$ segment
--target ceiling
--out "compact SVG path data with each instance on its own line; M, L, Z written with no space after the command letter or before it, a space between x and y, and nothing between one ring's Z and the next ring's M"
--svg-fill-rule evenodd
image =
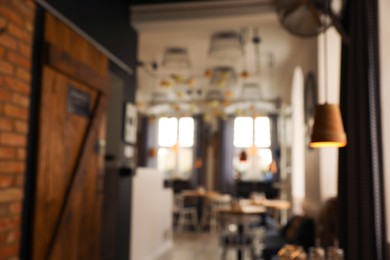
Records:
M224 65L233 66L239 75L245 68L250 73L248 79L240 78L236 88L241 89L243 84L248 82L261 84L261 100L275 100L281 98L290 86L285 79L287 67L291 65L291 59L296 57L295 53L304 39L293 37L284 30L279 23L271 1L259 0L242 0L238 1L209 1L217 4L210 8L210 3L196 2L189 5L183 4L160 5L144 6L140 8L136 7L132 9L133 25L139 33L139 43L138 60L145 65L137 68L138 80L137 103L147 103L151 101L152 93L157 91L162 92L175 92L174 88L167 89L160 86L160 82L171 74L180 72L162 70L160 66L155 70L150 66L153 62L160 64L164 51L168 47L182 47L188 49L191 65L191 70L184 73L193 76L195 80L195 88L201 88L205 90L210 87L209 80L203 76L205 71L216 66ZM247 33L246 42L244 47L245 57L235 61L217 60L210 58L208 54L211 36L216 32L230 30L238 31L244 29ZM256 28L261 39L260 48L260 54L256 60L255 48L252 39L254 32ZM260 62L260 71L257 71L257 59ZM173 93L173 98L177 98Z

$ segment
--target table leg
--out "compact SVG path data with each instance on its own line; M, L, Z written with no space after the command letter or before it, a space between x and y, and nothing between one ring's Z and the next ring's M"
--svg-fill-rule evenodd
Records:
M244 225L242 224L238 224L238 231L239 239L241 240L243 238L244 234ZM242 260L243 258L243 253L242 249L238 249L237 252L237 258L238 260Z

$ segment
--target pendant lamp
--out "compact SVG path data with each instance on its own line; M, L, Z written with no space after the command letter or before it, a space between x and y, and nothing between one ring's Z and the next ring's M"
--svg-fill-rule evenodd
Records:
M347 144L347 139L343 124L340 110L339 105L335 104L328 104L326 101L325 104L319 104L316 106L315 113L313 129L309 146L313 148L330 147L345 147ZM328 89L327 76L327 45L326 30L324 33L324 81L325 95L327 101L328 99Z
M241 152L239 156L239 160L242 162L246 162L247 160L247 154L245 150L241 151Z

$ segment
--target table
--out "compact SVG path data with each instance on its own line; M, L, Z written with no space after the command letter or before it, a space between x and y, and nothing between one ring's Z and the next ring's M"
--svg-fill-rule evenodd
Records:
M290 202L286 200L270 199L252 199L251 202L252 205L264 206L265 207L272 210L271 213L275 219L278 219L280 224L286 224L287 222L287 210L291 208L291 204Z
M202 216L204 212L204 207L205 205L204 200L206 199L210 199L215 198L219 196L221 196L221 194L215 191L206 191L201 189L198 189L194 190L185 190L180 193L184 197L197 199L197 206L196 204L198 215L198 221L200 224L202 220Z
M224 208L219 209L218 211L220 214L231 215L236 217L240 220L241 217L253 215L262 215L266 213L266 208L262 206L256 206L251 205L247 206L231 206ZM243 237L244 233L244 225L243 221L238 221L238 228L237 232L240 237ZM240 260L243 258L243 252L240 248L237 251L237 259Z
M285 200L278 200L274 199L274 200L265 199L263 200L252 200L252 205L263 206L267 208L270 208L280 210L286 210L290 208L291 207L291 203L289 201Z

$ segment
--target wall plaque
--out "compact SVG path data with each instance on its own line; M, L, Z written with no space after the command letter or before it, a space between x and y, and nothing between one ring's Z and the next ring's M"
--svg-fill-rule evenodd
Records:
M68 112L76 114L81 116L88 117L90 116L90 106L91 98L90 94L87 93L75 88L71 86L69 86L68 91Z

